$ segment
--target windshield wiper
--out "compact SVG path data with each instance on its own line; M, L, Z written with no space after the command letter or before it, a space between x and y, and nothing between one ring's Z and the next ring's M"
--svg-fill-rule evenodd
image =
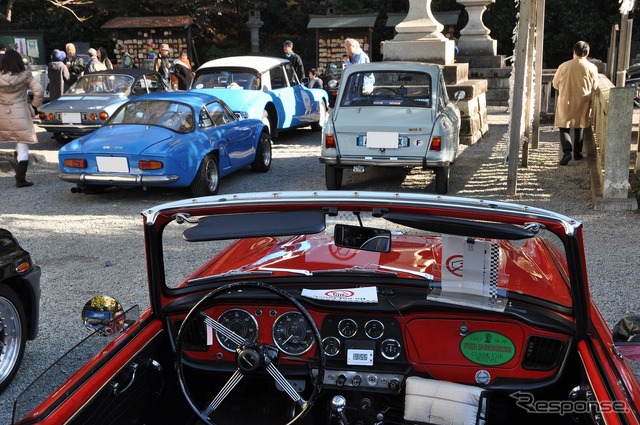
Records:
M314 274L308 270L300 269L279 268L265 267L260 267L257 269L261 271L278 272L286 272L294 274L298 274L306 276L311 276Z
M336 274L352 274L375 275L382 275L394 277L397 277L397 273L389 271L383 271L375 269L366 268L362 266L352 266L354 267L339 269L333 269L313 271L313 276Z
M187 284L197 284L210 283L225 279L246 276L270 276L274 272L266 270L262 271L249 270L249 271L237 269L236 270L232 270L222 273L214 275L203 277L191 279L187 281Z
M313 275L348 273L375 274L380 274L397 277L398 273L404 273L420 277L429 281L434 281L434 276L428 273L382 265L376 264L368 264L364 266L354 266L350 268L325 270L319 271L314 271Z

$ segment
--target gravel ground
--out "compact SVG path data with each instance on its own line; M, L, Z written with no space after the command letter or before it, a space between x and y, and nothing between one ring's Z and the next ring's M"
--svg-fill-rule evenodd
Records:
M80 315L84 303L95 294L107 294L115 297L127 308L137 303L145 309L148 303L140 211L153 205L189 197L188 191L126 189L110 190L100 195L71 194L70 185L57 179L57 143L43 132L39 134L41 141L31 151L37 162L30 166L28 178L36 183L32 188L15 189L13 172L0 167L0 226L11 230L43 270L40 334L36 340L28 342L25 358L14 382L0 397L0 425L10 422L13 401L21 391L62 353L77 343L87 332L82 326ZM557 165L559 152L557 130L550 127L542 127L539 149L530 151L529 166L518 170L517 196L506 196L507 166L504 160L508 147L508 116L503 108L490 108L490 132L474 145L462 148L451 174L450 194L520 203L549 209L572 217L584 223L585 244L591 291L605 318L611 326L627 312L640 312L638 265L638 241L640 237L640 215L636 212L601 212L593 210L586 161L571 162L565 168ZM283 134L274 144L274 161L271 171L263 175L244 170L222 180L220 194L255 191L311 190L324 189L324 168L318 161L319 134L307 128ZM344 190L373 190L435 193L435 183L429 171L373 170L359 175L345 174ZM10 145L0 144L0 159L14 148Z

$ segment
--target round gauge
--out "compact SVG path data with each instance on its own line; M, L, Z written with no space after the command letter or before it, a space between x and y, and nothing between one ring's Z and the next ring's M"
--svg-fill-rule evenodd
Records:
M248 312L242 309L231 309L222 313L218 318L218 322L244 339L250 341L254 342L257 340L258 332L258 324L255 318ZM216 332L216 338L223 348L229 351L235 351L238 346L237 344L220 333Z
M365 333L370 339L379 339L384 333L384 325L378 320L373 319L367 322L364 327Z
M326 355L331 357L335 356L339 353L341 346L340 341L335 337L331 336L323 339L322 342L323 350Z
M393 339L387 339L382 342L380 348L382 356L387 359L391 360L395 359L400 356L401 350L401 345L397 340Z
M354 336L358 329L358 325L353 319L347 318L341 320L338 324L338 330L339 334L345 338L350 338Z
M283 352L289 355L300 355L308 351L312 346L314 342L314 333L302 314L296 311L292 311L283 314L275 320L272 331L273 340L277 347Z

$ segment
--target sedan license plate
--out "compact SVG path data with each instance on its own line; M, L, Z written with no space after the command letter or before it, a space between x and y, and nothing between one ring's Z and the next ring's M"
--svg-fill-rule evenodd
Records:
M96 157L98 171L103 172L119 172L128 173L129 171L128 163L127 158L121 157Z
M81 114L79 113L61 113L61 119L63 124L81 124L82 120L81 119Z
M385 146L388 148L394 148L409 147L410 140L409 137L403 136L398 136L397 133L390 133L395 135L397 141L397 145L391 146ZM357 138L357 146L365 146L369 148L380 148L380 146L372 146L371 143L368 143L368 135L359 135Z

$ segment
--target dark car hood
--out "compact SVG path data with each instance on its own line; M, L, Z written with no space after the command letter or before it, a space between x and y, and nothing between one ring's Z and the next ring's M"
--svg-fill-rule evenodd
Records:
M167 129L157 126L135 125L119 125L111 126L107 125L100 128L90 135L80 140L81 151L86 154L111 154L115 155L122 154L133 155L140 154L155 144L171 140L175 138L175 133Z
M41 110L46 111L60 111L77 112L97 109L101 110L110 105L122 103L128 99L117 95L65 95L58 99L42 106Z

